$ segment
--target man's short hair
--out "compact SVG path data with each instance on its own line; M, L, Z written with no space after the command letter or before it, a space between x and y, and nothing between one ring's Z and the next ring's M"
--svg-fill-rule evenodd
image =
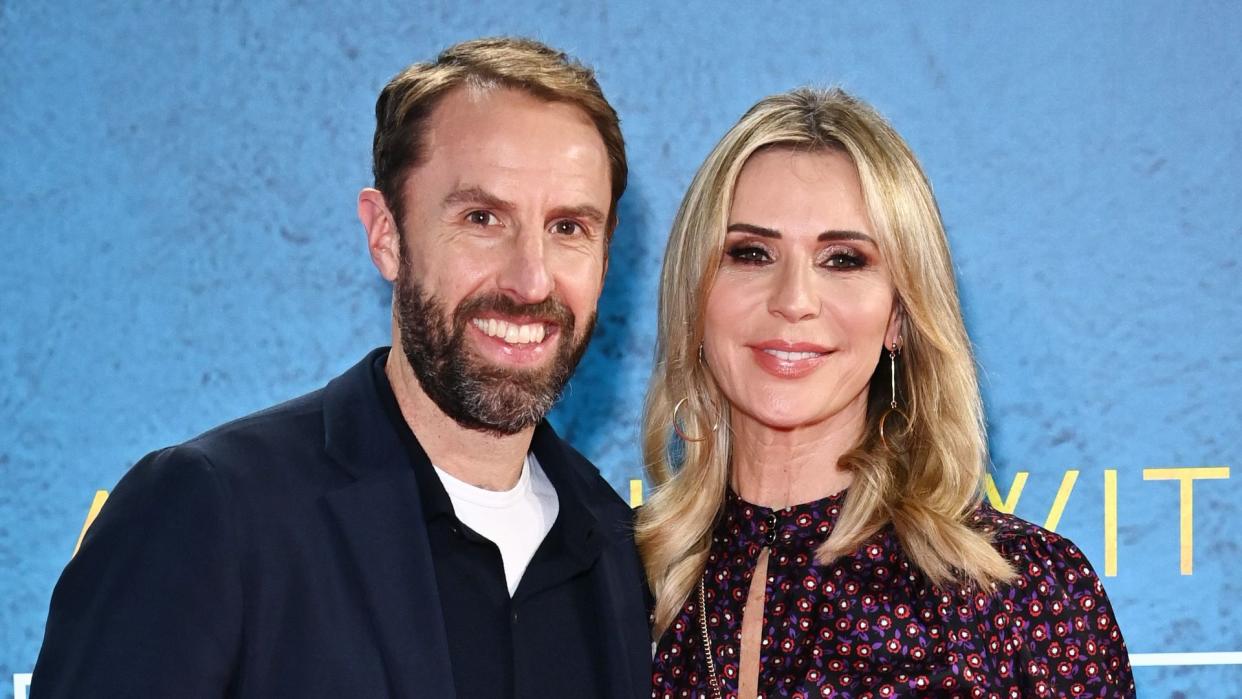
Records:
M523 38L500 37L471 40L448 47L433 62L412 64L388 82L377 99L373 157L374 185L383 195L398 224L402 223L402 190L407 174L423 159L423 138L426 121L442 97L458 86L503 87L521 90L545 100L572 104L582 109L595 125L605 146L609 160L612 195L607 228L610 236L617 222L617 204L627 183L627 162L617 114L605 98L592 70L565 54L536 41Z

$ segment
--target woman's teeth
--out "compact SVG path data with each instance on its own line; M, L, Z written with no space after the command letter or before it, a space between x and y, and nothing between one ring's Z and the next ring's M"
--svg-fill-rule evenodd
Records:
M764 352L783 361L796 361L820 357L824 353L814 352L792 352L770 349L763 349Z

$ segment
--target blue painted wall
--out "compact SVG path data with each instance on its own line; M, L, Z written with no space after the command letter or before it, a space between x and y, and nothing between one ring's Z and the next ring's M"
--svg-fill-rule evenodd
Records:
M803 83L843 84L884 111L919 153L936 188L954 248L970 328L984 379L1000 496L1021 472L1029 473L1016 513L1043 524L1067 469L1079 472L1059 524L1105 572L1105 474L1116 472L1116 574L1105 578L1133 653L1242 651L1242 562L1237 535L1242 453L1242 269L1242 6L1236 3L996 4L785 3L738 11L696 0L648 5L544 2L168 3L141 9L120 4L10 1L0 3L0 686L33 666L52 585L71 552L96 489L108 489L141 454L319 385L386 340L388 289L371 267L353 210L357 189L368 184L373 98L392 73L454 41L485 34L516 33L544 39L593 64L623 120L633 166L594 343L554 420L623 493L640 474L635 432L652 351L656 276L668 224L693 171L718 137L756 98ZM1143 667L1136 671L1143 696L1242 696L1242 665ZM1194 482L1192 570L1182 572L1178 481L1143 480L1145 468L1230 466L1229 478Z

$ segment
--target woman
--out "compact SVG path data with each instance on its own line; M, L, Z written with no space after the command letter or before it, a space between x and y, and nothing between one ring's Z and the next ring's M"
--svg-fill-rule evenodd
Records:
M639 517L638 538L654 600L654 697L1133 696L1133 681L1126 649L1103 589L1082 553L1066 539L982 503L986 455L981 403L942 224L927 180L905 143L877 112L841 91L799 90L761 100L726 134L699 170L676 217L662 271L657 359L645 414L645 458L656 489Z

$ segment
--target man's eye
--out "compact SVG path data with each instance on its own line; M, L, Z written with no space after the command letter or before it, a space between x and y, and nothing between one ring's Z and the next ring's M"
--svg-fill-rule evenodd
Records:
M752 245L741 245L728 249L727 254L733 259L741 263L760 263L769 261L770 257L766 250L760 247Z
M575 235L582 231L582 226L576 222L568 220L554 222L553 229L554 232L562 235Z
M480 226L486 226L493 225L498 222L496 218L492 213L482 210L468 212L466 218L469 223Z

